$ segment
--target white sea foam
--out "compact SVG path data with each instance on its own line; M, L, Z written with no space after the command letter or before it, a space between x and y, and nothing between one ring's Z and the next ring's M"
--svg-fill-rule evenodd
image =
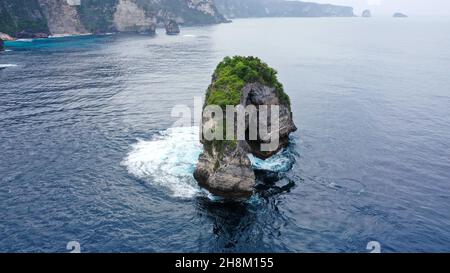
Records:
M199 141L199 127L179 127L169 129L161 132L151 140L138 140L122 163L127 169L130 174L155 186L160 187L168 191L173 197L182 198L191 198L204 192L198 185L193 176L194 171L200 155L202 151L202 146ZM292 155L287 151L283 151L266 160L262 160L249 155L254 169L278 172L287 171L291 168L294 161ZM213 199L215 198L207 193L206 195Z
M196 35L188 34L186 34L182 36L186 37L196 37Z
M0 68L16 67L18 66L15 64L0 64Z
M265 160L256 157L251 154L247 154L249 158L252 163L253 169L258 170L274 172L285 172L291 169L295 161L293 155L287 150L283 150L275 155Z
M70 37L74 37L87 36L94 35L91 33L71 33L73 34L66 33L68 34L57 34L51 35L47 38L59 38Z
M131 151L123 162L127 168L129 173L154 185L160 186L170 191L172 196L183 198L191 198L201 191L193 177L193 173L200 154L202 150L198 135L198 127L181 127L177 128L172 128L162 132L151 140L149 141L140 140L133 146Z
M51 39L56 38L69 37L74 35L72 34L57 34L53 35L49 35L48 38Z

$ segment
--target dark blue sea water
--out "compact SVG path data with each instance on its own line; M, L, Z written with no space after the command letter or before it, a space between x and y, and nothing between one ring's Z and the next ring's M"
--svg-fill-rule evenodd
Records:
M382 252L450 252L450 57L449 18L410 18L403 20L377 18L319 19L265 19L237 20L231 24L184 29L181 36L116 35L63 38L6 43L8 51L0 54L0 100L0 252L67 252L66 245L69 241L79 241L83 252L365 252L368 241L379 241ZM226 55L257 55L279 71L279 77L291 99L294 118L299 130L293 136L290 148L271 162L254 162L262 168L280 168L293 163L292 168L277 179L264 178L252 199L243 203L222 203L198 188L191 175L200 149L196 128L170 128L175 119L170 116L172 107L178 104L193 105L193 97L203 95L216 64Z

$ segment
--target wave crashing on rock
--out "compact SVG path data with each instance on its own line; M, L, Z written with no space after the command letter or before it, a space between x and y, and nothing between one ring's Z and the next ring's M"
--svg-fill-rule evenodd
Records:
M131 175L152 185L168 192L171 197L188 199L204 193L195 180L193 174L198 161L199 155L204 151L199 141L199 127L178 127L168 129L160 132L150 140L139 140L134 144L122 163ZM264 160L251 156L249 157L255 170L275 172L284 172L290 170L294 163L295 159L289 150L283 150L276 155L268 159Z

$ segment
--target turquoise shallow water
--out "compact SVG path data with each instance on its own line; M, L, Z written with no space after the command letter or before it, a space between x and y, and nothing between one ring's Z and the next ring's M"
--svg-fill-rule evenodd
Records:
M450 251L450 129L448 125L450 107L450 40L447 34L450 24L447 18L411 18L404 20L385 18L298 18L237 20L233 23L206 27L185 28L182 35L172 36L118 35L74 37L6 43L8 51L0 54L0 133L0 236L0 251L13 252L66 251L67 242L77 240L85 252L152 251L185 252L366 252L367 242L377 240L385 252ZM257 55L278 70L280 79L291 98L294 117L298 130L293 136L291 148L274 163L254 162L261 168L277 168L286 172L279 175L259 175L259 185L253 199L243 203L222 203L197 187L191 176L194 161L200 150L194 128L170 129L174 121L170 116L171 108L177 104L193 105L194 97L203 95L215 66L225 55Z

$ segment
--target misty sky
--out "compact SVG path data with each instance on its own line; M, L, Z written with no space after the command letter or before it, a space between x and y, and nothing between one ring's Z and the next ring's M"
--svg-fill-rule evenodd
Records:
M371 9L374 16L377 15L391 15L395 12L399 11L411 15L450 15L450 0L302 0L304 1L335 4L339 4L351 6L355 8L355 13L359 15L363 9Z

